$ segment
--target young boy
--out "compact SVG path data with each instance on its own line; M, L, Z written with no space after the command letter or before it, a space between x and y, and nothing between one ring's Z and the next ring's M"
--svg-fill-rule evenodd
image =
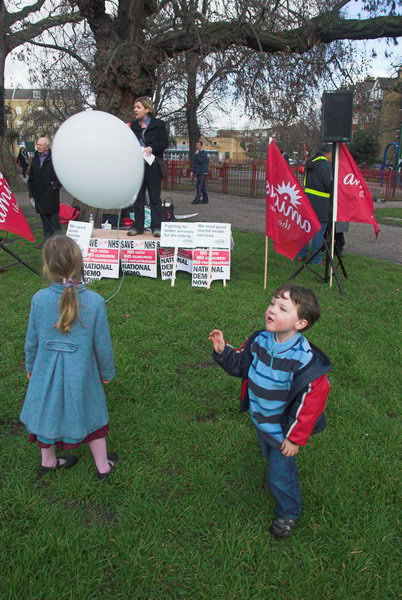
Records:
M328 358L301 334L314 324L320 316L320 308L316 297L310 290L285 283L274 291L272 300L265 313L265 330L255 332L239 351L224 342L223 332L214 328L208 336L213 345L213 357L229 374L243 378L242 389L241 410L250 409L251 420L256 427L260 446L269 463L267 484L276 501L275 516L269 531L276 537L284 538L290 535L301 513L302 503L299 486L295 458L300 446L305 445L311 434L322 430L325 426L325 417L323 413L330 388L327 376L331 366Z

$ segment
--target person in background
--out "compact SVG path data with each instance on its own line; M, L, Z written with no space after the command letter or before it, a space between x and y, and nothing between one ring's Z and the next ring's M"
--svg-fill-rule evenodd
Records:
M56 232L61 230L59 219L60 199L60 191L61 185L53 168L50 145L50 140L46 137L40 137L37 141L36 146L37 150L32 160L28 180L28 184L30 195L34 200L36 213L39 213L42 223L44 240L50 237ZM36 248L42 248L45 241L43 241Z
M145 201L145 196L148 191L151 213L151 229L154 237L160 237L162 213L161 190L161 181L162 177L161 164L164 150L168 147L169 142L165 122L153 116L154 108L152 102L148 97L143 96L134 100L134 112L135 120L128 124L136 136L146 157L154 156L155 160L150 164L145 160L144 179L136 200L134 204L134 226L127 232L131 237L144 233ZM124 217L132 211L132 206L124 211Z
M28 153L27 155L26 149L22 146L21 146L17 157L16 162L21 167L22 171L22 175L24 179L26 178L26 174L29 164Z
M192 171L195 176L196 174L196 195L191 204L208 203L209 200L206 185L206 179L208 174L209 158L207 152L203 148L203 141L196 142L196 150L193 158Z
M313 253L320 249L324 242L324 238L328 224L330 202L332 175L332 144L324 144L312 158L307 160L305 165L304 184L304 190L320 222L321 228L312 239L312 249ZM302 248L297 256L298 262L304 262L307 256L308 250L308 244ZM322 264L323 258L323 251L316 253L310 264Z
M285 151L280 147L279 149L283 157L289 165L290 161L290 158L287 152Z

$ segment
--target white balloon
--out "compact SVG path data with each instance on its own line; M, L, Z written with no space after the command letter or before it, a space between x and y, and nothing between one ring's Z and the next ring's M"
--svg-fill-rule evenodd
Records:
M135 202L137 198L137 194L135 194L126 204L121 206L120 208L122 209L127 208L130 206L132 206Z
M116 209L129 206L141 187L144 173L144 161L140 145L135 135L129 127L115 116L101 111L85 111L72 116L63 123L56 133L52 147L52 160L57 175L64 188L73 196L83 202L94 207L104 209Z

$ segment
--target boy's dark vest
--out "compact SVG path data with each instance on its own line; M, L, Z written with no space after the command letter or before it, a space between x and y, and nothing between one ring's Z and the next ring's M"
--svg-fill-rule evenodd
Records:
M284 435L285 435L296 420L302 398L308 384L331 370L331 364L328 357L318 348L310 342L309 343L313 352L313 358L308 364L295 373L292 384L288 396L287 405L282 416L281 425ZM245 343L242 347L244 354L244 364L241 388L240 410L245 411L249 409L248 383L248 372L252 362L253 358L250 350L252 343L262 330L254 333ZM328 422L324 412L319 417L311 434L318 433L325 429Z

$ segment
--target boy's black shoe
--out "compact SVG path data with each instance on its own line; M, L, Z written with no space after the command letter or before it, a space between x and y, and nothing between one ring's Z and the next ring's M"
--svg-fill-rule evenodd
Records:
M276 517L272 523L270 529L271 534L279 538L285 538L290 536L294 527L296 523L296 519L284 517Z

